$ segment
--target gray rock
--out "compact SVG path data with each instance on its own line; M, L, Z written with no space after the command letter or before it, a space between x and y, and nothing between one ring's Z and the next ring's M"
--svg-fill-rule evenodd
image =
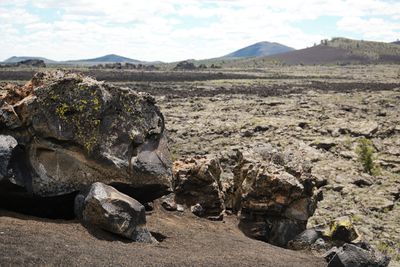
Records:
M390 258L383 256L377 256L374 252L366 250L351 244L345 244L344 246L338 249L332 250L326 258L329 259L328 267L384 267L389 266Z
M171 193L167 195L162 197L161 200L161 204L163 208L169 211L176 211L177 209L177 205L175 201L175 194Z
M372 179L369 177L361 176L359 176L353 179L353 184L357 185L359 187L368 187L372 185L373 183Z
M321 233L320 233L314 229L307 229L298 235L292 240L288 242L288 248L295 250L302 250L311 248L311 244L312 245L321 237Z
M201 217L202 216L204 215L204 210L202 206L198 203L192 206L191 207L191 212L197 216Z
M0 180L1 180L9 175L9 166L12 155L14 149L18 144L16 140L12 137L10 136L0 135Z
M5 103L0 108L0 123L10 135L14 136L23 147L26 160L20 163L30 167L29 171L20 174L14 179L38 196L57 196L80 190L98 181L106 183L122 183L135 188L150 187L157 188L159 197L167 192L171 184L172 164L165 134L163 116L150 95L136 92L130 89L117 87L77 74L58 71L43 73L39 73L24 87L31 88L32 94L11 105ZM19 120L18 125L7 115L9 119L3 122L4 116L14 112ZM16 124L19 131L14 129Z
M134 241L150 243L156 242L146 227L146 223L145 210L144 206L134 199L126 195L121 193L112 187L98 182L91 186L87 194L77 196L75 200L75 211L78 218L79 218L85 223L96 226L100 228L125 237Z
M329 151L331 148L336 146L337 144L335 140L333 139L324 139L322 140L316 140L309 145L312 147L314 147L318 149L321 149Z
M185 208L184 207L182 204L177 204L177 211L180 212L184 212Z

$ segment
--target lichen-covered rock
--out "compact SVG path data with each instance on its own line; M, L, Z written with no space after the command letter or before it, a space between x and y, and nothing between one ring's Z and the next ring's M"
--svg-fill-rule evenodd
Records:
M147 229L146 226L145 207L133 198L121 193L112 187L98 182L91 186L87 194L81 194L76 197L75 202L75 210L77 217L86 223L120 235L138 242L152 243L156 241Z
M353 224L351 218L347 216L343 216L332 221L329 226L329 232L325 235L333 240L337 240L345 242L350 242L358 238L359 236L356 229Z
M148 94L136 92L127 88L120 88L78 74L55 71L54 72L38 73L26 86L28 93L18 95L17 99L4 97L0 115L0 133L5 132L15 137L24 149L31 170L28 177L17 177L16 181L24 181L19 185L24 185L35 194L42 196L51 196L65 194L79 190L97 181L108 183L122 183L136 188L151 186L158 189L161 196L170 186L171 171L170 166L172 165L164 131L164 119L153 98ZM14 118L10 115L4 116L5 113L18 115Z
M290 240L300 233L305 230L308 218L313 215L316 208L316 196L314 193L314 181L311 175L311 169L308 163L302 161L301 155L297 155L293 152L282 153L276 152L269 153L270 149L264 150L259 148L248 151L244 153L238 151L238 161L234 171L234 208L239 211L239 216L240 220L239 227L245 234L253 238L265 241L276 245L285 247Z
M221 188L220 178L221 172L221 168L218 160L214 158L201 157L197 157L179 160L174 162L173 167L173 187L176 197L176 203L183 204L188 207L196 206L194 210L198 211L201 207L202 212L195 212L196 215L208 217L211 216L219 216L224 209L224 197Z
M10 159L11 159L14 148L18 145L17 141L12 137L10 136L0 135L0 181L5 177L7 177L9 172L9 167Z

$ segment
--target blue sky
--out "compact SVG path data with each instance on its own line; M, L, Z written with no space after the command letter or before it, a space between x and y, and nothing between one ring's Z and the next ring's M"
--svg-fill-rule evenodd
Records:
M105 1L99 0L16 0L12 1L0 0L0 61L15 55L41 56L57 60L75 59L96 57L113 53L136 59L152 61L153 60L174 61L192 58L198 59L215 57L227 54L235 50L259 41L278 42L296 48L303 48L317 43L322 39L341 36L350 38L390 42L400 38L400 1L388 0L305 0L301 1L285 0L274 1L240 0L225 1L202 0L148 0L144 1L122 0Z

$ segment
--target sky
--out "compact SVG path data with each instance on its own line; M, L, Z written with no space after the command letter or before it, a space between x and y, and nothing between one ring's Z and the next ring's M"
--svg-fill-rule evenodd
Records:
M390 42L400 39L400 0L263 0L139 0L0 0L0 62L12 56L40 56L55 60L67 60L99 57L108 54L116 54L139 60L168 62L189 59L201 59L218 57L260 41L277 42L298 49L308 47L326 38L337 37Z

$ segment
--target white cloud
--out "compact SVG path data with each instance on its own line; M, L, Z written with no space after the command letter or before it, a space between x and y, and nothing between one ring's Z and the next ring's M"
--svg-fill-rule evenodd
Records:
M400 22L395 23L386 21L381 18L375 18L365 19L358 17L344 17L337 22L338 28L345 31L350 32L358 33L362 35L367 39L385 41L392 41L396 39L400 34Z
M190 58L206 58L219 56L258 41L276 41L297 48L309 46L321 39L331 37L331 33L316 34L312 31L300 27L296 24L305 20L314 20L323 16L336 16L340 18L337 23L337 30L350 34L360 34L366 39L392 41L400 35L399 21L400 1L368 0L306 0L302 1L282 0L266 0L262 1L252 0L213 1L179 0L150 0L142 1L120 0L107 1L103 0L16 0L11 3L0 0L0 59L14 55L33 54L61 60L94 57L109 53L115 53L144 60L162 60L169 61ZM53 19L45 18L49 13Z

